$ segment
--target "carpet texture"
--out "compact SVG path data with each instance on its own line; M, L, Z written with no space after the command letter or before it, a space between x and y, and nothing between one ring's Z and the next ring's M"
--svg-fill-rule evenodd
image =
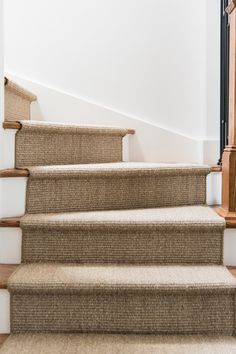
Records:
M122 138L128 133L127 129L107 127L82 126L65 124L55 124L43 122L21 121L21 129L17 132L15 144L16 158L16 167L48 165L78 164L83 163L106 162L116 162L122 160Z
M4 121L8 122L11 121L15 121L19 119L19 117L24 117L24 119L30 119L30 104L38 98L30 92L26 90L10 80L5 77L4 94Z
M208 166L200 165L122 162L122 138L128 131L118 128L102 128L33 122L22 122L22 127L16 136L16 167L28 167L30 175L28 179L26 197L26 215L19 221L23 232L22 249L23 263L10 278L8 284L11 300L11 335L2 348L3 354L42 354L115 353L160 354L211 353L229 354L236 353L236 345L234 337L236 333L236 280L223 265L223 237L225 221L206 205L206 177L210 170Z
M236 339L224 336L177 336L133 335L120 335L74 334L34 334L15 334L10 336L3 346L1 354L14 354L18 353L25 354L112 354L110 353L119 354L236 354Z
M234 335L236 326L235 321L235 295L236 281L224 266L134 266L114 265L88 266L53 264L31 264L21 266L10 279L8 287L11 294L11 330L15 333L27 331L74 332L140 333L175 334L215 334Z
M29 167L30 175L27 187L26 209L27 213L54 213L78 211L107 210L161 207L200 204L205 204L206 198L206 176L209 172L209 168L205 166L166 165L154 163L126 163L97 164L58 166L36 167Z
M104 211L50 214L26 214L21 220L20 224L23 232L22 245L22 256L24 262L63 262L94 263L177 263L222 264L223 236L225 225L224 221L211 208L204 206L191 206L185 207L127 210Z

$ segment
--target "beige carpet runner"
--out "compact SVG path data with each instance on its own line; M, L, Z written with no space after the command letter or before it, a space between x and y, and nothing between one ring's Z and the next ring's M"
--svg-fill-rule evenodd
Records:
M26 354L117 354L236 354L236 338L230 337L208 336L176 336L136 335L115 335L107 334L103 335L93 334L31 334L17 334L11 335L2 353L7 354L19 353Z
M23 232L22 249L23 262L45 262L112 263L152 263L163 264L167 263L198 264L222 264L223 258L223 239L224 223L211 208L204 206L191 206L185 207L146 209L119 210L50 214L26 214L21 220L21 227Z
M128 133L127 129L107 127L79 126L67 124L56 124L28 121L21 121L21 128L16 135L16 167L44 165L56 165L105 162L117 162L122 160L122 138Z
M122 163L72 165L29 167L30 175L27 187L26 209L27 213L53 213L81 211L106 210L161 207L200 204L204 204L206 199L206 176L209 172L209 168L196 166L166 165L162 165L154 163Z
M236 280L223 265L223 237L225 222L212 209L206 206L206 176L210 172L208 166L176 164L138 163L122 163L122 138L128 132L124 129L91 127L33 122L21 122L22 127L16 136L16 167L27 167L30 173L28 180L26 198L26 213L20 224L23 236L22 245L22 255L23 263L11 277L8 284L11 300L11 335L4 345L1 353L6 354L55 354L104 353L141 354L236 353L236 286Z

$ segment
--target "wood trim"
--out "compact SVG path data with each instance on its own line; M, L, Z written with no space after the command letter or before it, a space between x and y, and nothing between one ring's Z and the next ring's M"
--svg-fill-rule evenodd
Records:
M19 129L21 128L21 124L20 122L12 121L6 121L2 123L3 128L6 129Z
M214 209L218 215L224 218L226 223L226 227L229 228L236 228L236 212L229 212L222 207L214 207Z
M6 218L1 218L0 221L0 227L20 227L20 217L10 217Z
M235 266L231 267L233 266L228 266L230 267L227 267L231 274L236 278L236 267Z
M215 166L211 166L211 172L222 172L222 166L220 165L213 165Z
M0 264L0 289L6 289L7 287L7 283L9 278L12 274L17 268L20 265L18 264Z
M17 177L28 177L29 175L29 171L26 169L7 169L3 170L0 170L0 178Z
M6 339L8 338L9 334L0 334L0 349Z
M133 135L134 133L135 135L135 130L133 129L127 129L127 134Z
M225 10L229 15L232 13L236 6L236 0L231 0L229 4Z
M236 0L231 0L227 9L227 11L229 14L230 28L229 61L229 129L228 144L225 148L222 157L222 207L217 210L218 214L225 218L227 227L232 228L236 227L236 155L236 11L234 11L236 4Z

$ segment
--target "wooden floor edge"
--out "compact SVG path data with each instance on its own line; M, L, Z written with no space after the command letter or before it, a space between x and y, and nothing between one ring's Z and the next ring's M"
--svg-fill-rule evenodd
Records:
M26 169L3 169L5 170L0 170L0 178L15 177L28 177L29 175L29 171Z
M9 336L11 334L0 334L0 349L1 347L5 341Z
M231 274L236 278L236 266L229 266L227 267Z
M20 265L18 264L0 264L0 289L6 289L7 287L8 280L9 278L17 268Z
M0 221L0 227L11 227L15 228L16 227L20 227L20 217L11 217L13 218L7 217L9 218L1 218Z

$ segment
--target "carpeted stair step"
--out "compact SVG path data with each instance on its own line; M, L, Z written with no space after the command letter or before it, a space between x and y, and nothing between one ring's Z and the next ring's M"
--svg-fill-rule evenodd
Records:
M223 336L168 336L146 335L128 335L98 334L17 334L11 335L5 343L0 354L79 354L109 354L113 353L118 354L236 354L236 338Z
M206 176L210 171L209 167L197 165L163 164L153 163L121 163L95 164L29 167L30 175L27 186L26 213L54 213L78 211L106 210L123 209L146 208L200 204L205 204L206 198Z
M17 132L15 144L16 158L16 167L34 166L41 165L55 165L89 163L115 162L122 161L122 138L129 133L127 129L112 127L81 126L75 124L55 123L31 121L21 121L21 129Z
M116 265L86 266L54 264L30 264L19 267L9 280L8 287L11 297L11 332L16 333L27 331L48 332L95 332L177 334L206 334L231 335L235 334L236 325L235 320L235 305L236 281L224 266L152 266Z
M224 219L220 218L211 208L204 206L188 206L186 207L176 207L149 209L143 209L85 212L52 214L27 214L19 221L23 234L22 256L24 262L59 262L102 263L183 263L222 264L223 251L222 253L223 235L225 224Z

